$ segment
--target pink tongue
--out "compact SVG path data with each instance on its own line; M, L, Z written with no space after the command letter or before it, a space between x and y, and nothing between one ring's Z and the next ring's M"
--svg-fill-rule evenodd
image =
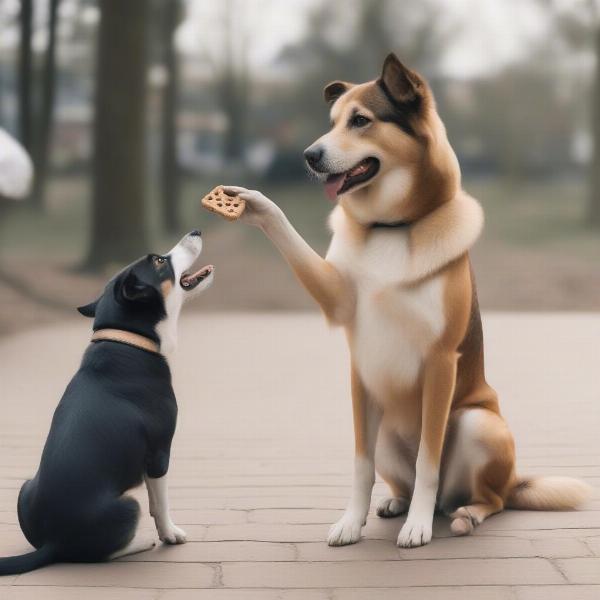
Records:
M325 184L325 192L327 197L332 201L336 201L337 194L343 185L345 178L345 174L341 174L328 179Z

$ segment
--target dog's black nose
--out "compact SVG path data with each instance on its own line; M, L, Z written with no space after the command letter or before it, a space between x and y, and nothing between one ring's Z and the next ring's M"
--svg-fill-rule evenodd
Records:
M191 236L195 236L200 237L201 235L201 234L200 230L196 229L195 229L188 234Z
M324 153L323 147L319 145L320 146L312 146L305 150L304 155L305 160L310 166L314 168L318 165L322 158Z

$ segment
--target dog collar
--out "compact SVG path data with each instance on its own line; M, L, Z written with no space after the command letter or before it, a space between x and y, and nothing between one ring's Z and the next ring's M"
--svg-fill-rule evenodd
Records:
M101 341L110 341L120 343L160 355L160 349L159 344L144 336L129 331L117 329L99 329L92 334L91 342L95 343Z
M374 229L381 228L402 228L407 227L412 224L407 221L398 221L394 222L377 222L370 224L370 228Z

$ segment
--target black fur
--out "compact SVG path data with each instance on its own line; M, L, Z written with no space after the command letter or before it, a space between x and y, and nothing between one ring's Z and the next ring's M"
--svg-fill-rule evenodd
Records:
M375 101L375 106L374 112L379 120L394 123L412 137L417 137L411 121L421 112L423 100L422 91L423 83L417 73L404 66L393 53L386 57L380 78L376 81L378 93L385 98L383 102L379 99Z
M405 102L394 101L382 80L377 81L378 86L381 91L382 101L374 104L374 113L379 121L393 123L410 136L416 137L416 133L412 123L413 118L418 115L421 105L420 96Z
M37 474L23 485L18 500L19 523L26 538L38 550L22 556L0 559L0 575L22 573L56 561L88 562L106 560L110 555L126 546L135 534L140 508L136 500L122 494L141 483L145 474L154 478L162 477L168 471L170 448L176 425L177 407L168 364L162 355L118 342L98 341L88 346L79 369L69 384L55 412ZM166 315L160 284L174 279L170 258L150 255L130 265L108 283L101 297L92 304L79 308L82 314L95 317L94 329L113 328L135 332L157 341L156 325Z

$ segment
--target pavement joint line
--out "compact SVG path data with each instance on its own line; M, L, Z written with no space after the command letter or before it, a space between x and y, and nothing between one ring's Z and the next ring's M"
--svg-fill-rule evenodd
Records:
M516 586L509 586L508 590L513 600L518 600L518 592Z
M561 576L565 581L565 583L569 584L571 583L561 567L557 564L556 559L549 558L548 561L551 565Z
M487 561L528 560L537 559L551 562L555 560L567 561L590 557L548 557L541 555L532 555L530 556L494 556L480 557L476 556L468 557L445 557L441 558L429 557L405 558L403 555L396 559L366 559L350 560L320 560L322 559L310 560L306 559L302 560L287 559L283 560L228 560L212 561L190 560L186 561L178 560L119 560L118 563L156 564L160 563L177 564L195 564L213 567L220 566L224 564L262 564L266 563L289 564L324 564L333 565L362 563L377 564L395 564L401 562L411 562L420 561L424 562L473 561ZM561 570L561 575L565 576Z
M585 556L588 557L592 557L592 558L597 556L594 550L590 545L588 540L593 539L598 536L593 536L585 537L585 536L581 538L575 538L580 540L587 549L589 553Z
M216 563L205 563L210 564L213 568L214 574L213 581L214 585L211 587L220 588L224 588L223 578L224 576L221 562Z
M571 583L567 585L563 583L519 584L515 586L502 584L462 583L454 585L443 584L421 585L414 585L397 587L375 586L355 586L351 588L335 586L326 588L320 587L313 588L307 587L249 587L245 586L237 587L227 586L218 589L242 591L260 591L264 590L275 591L280 590L285 592L289 591L320 590L346 591L350 589L362 589L379 590L398 589L402 590L421 589L425 587L438 588L453 588L476 587L507 589L511 587L536 589L542 587L568 588L573 587L592 587L600 589L600 584L578 583ZM65 588L104 589L110 586L100 586L96 585L88 586L78 584L74 585L56 584L45 584L27 583L26 585L18 586L11 585L3 587L8 590L12 587L25 588L29 587L58 588ZM195 587L160 588L119 585L113 587L127 589L150 591L158 591L165 594L171 590L208 590L217 588Z
M295 561L299 562L300 556L300 552L297 543L292 543L291 546L293 551L294 557L294 561Z

